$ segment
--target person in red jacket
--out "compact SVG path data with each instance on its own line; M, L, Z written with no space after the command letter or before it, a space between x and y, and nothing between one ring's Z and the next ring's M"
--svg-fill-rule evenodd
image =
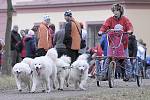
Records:
M125 32L129 32L129 33L133 32L133 26L129 19L125 16L123 16L124 12L124 7L120 4L113 4L112 9L111 7L111 11L112 11L114 15L110 17L106 20L102 26L99 31L99 35L105 32L110 29L114 29L115 25L119 24L123 26L123 31Z
M91 64L89 72L89 76L91 76L95 77L95 73L96 75L100 74L100 72L102 69L102 64L99 59L96 59L96 55L97 57L101 57L103 53L102 49L99 43L97 45L89 50L91 51L89 52L92 52L92 59L96 61L93 61L96 63ZM91 60L91 62L92 62L92 61Z
M129 19L125 16L124 15L124 8L121 4L117 3L118 4L113 4L111 10L112 11L114 15L108 18L104 23L100 29L98 33L99 36L103 35L101 34L104 33L111 29L114 29L115 25L119 24L123 26L123 32L132 33L133 33L133 26ZM124 47L125 51L125 55L128 56L128 42L127 43L123 43L125 44ZM128 41L128 39L129 38L124 37L125 40ZM107 60L106 63L109 63ZM129 61L128 63L130 63Z

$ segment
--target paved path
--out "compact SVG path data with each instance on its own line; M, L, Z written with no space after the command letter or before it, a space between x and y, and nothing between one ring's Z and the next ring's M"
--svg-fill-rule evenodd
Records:
M33 93L29 93L25 91L24 91L21 93L19 93L16 89L12 90L1 90L0 93L0 100L150 100L150 80L147 79L143 80L143 84L141 87L137 87L136 82L124 82L121 80L115 80L115 87L113 88L109 88L108 86L108 82L101 82L101 87L97 87L96 85L96 81L94 79L89 79L86 88L87 86L87 91L84 91L76 90L71 86L67 88L64 89L64 91L51 90L53 91L50 93L43 93L38 90L38 92L31 94Z

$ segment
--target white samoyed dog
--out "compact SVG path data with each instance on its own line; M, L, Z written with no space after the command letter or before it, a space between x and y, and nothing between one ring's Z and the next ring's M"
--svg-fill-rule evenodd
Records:
M32 63L33 59L28 57L25 57L21 62L28 64L31 69L32 65L31 67Z
M55 82L57 73L56 62L57 58L58 60L58 55L56 49L54 48L52 48L48 50L46 55L45 56L37 57L33 60L32 64L33 76L33 83L31 91L32 93L35 92L36 87L38 83L44 83L45 83L46 86L45 90L42 90L45 91L46 89L46 91L48 94L51 90L50 85L51 87L50 82L50 78L53 84L53 88L55 88ZM43 84L41 84L43 85L45 84Z
M27 63L21 62L20 63L16 63L13 68L12 71L13 74L15 78L18 90L21 92L22 91L21 84L23 83L27 86L29 91L31 90L31 81L32 83L31 77L32 71L30 67Z
M69 73L71 66L70 68L71 58L65 55L64 55L62 56L59 58L58 58L56 63L57 69L57 77L59 85L58 91L59 90L61 90L62 92L63 88L65 81L66 83L67 88L68 86Z
M75 89L80 88L81 90L85 90L87 89L83 87L86 85L86 82L88 78L88 73L89 65L87 61L87 58L90 56L87 54L83 54L79 56L76 61L72 63L71 67L72 67L69 74L69 82L70 80L73 81L74 85L75 85Z

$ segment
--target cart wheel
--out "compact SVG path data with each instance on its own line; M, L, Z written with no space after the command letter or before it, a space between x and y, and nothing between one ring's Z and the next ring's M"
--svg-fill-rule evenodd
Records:
M142 77L137 75L136 76L137 86L140 87L142 83Z
M140 76L136 75L136 78L137 86L140 87L142 82L142 78Z
M100 84L98 80L97 82L97 86L100 87Z
M112 88L114 87L114 83L115 75L116 64L115 61L111 61L108 68L108 79L109 87Z
M141 64L139 62L138 65L136 69L136 73L135 77L137 82L137 86L140 87L142 83L143 73L143 69L141 69Z

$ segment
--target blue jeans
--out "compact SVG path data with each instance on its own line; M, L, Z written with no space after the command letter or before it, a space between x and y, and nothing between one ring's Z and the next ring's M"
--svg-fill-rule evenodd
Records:
M100 63L100 60L96 59L95 63L96 65L96 74L99 75L100 75L103 69L102 68L103 64Z
M136 68L136 70L135 74L138 75L143 74L140 72L143 72L144 64L142 59L138 57L137 60L136 64L137 62L136 66L135 70Z
M124 62L126 62L125 66L126 72L127 77L133 77L131 76L135 73L133 71L134 65L131 64L130 59L126 59L126 61ZM125 56L128 57L129 57L128 49L129 48L125 49Z

